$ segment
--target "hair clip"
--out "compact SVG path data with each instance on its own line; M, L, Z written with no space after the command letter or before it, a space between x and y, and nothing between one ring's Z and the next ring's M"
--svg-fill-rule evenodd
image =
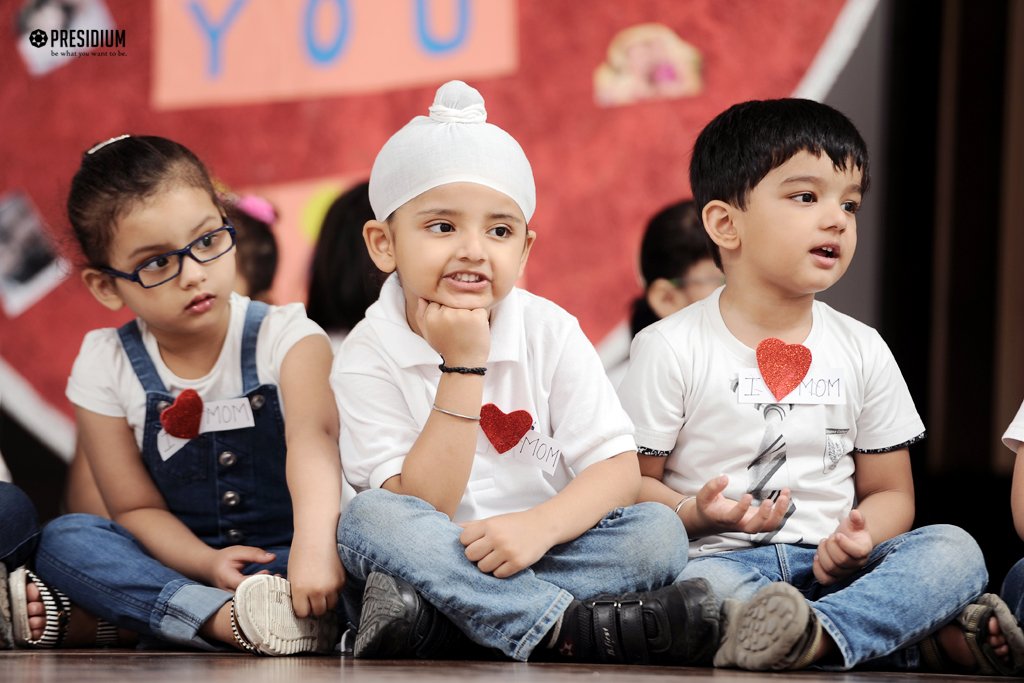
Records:
M108 139L95 145L86 152L86 155L90 155L102 148L121 140L131 137L129 134L123 134Z
M232 198L231 201L237 209L255 219L272 226L277 221L277 212L273 205L267 200L259 196L250 194Z

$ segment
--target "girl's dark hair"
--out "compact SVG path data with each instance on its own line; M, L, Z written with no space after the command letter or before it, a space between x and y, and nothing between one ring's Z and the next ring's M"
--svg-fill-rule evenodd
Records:
M248 296L253 299L258 299L271 289L278 264L279 251L271 225L247 212L228 200L225 204L225 214L230 224L236 229L236 260L238 271L248 285Z
M693 201L682 201L665 207L650 219L641 242L640 255L640 270L645 286L645 292L633 301L630 324L633 337L644 328L660 319L648 303L646 294L652 282L660 278L670 279L684 276L691 267L703 259L710 257L700 217Z
M67 205L69 220L88 266L106 266L116 222L141 202L173 183L205 190L219 210L223 210L214 190L210 177L203 163L186 147L165 138L153 136L131 136L94 147L82 157L81 165L72 180Z
M798 153L804 151L816 156L825 153L838 171L851 166L861 171L861 192L867 192L870 182L867 146L853 123L839 111L827 105L811 100L790 98L772 100L750 101L734 105L714 118L702 131L695 142L690 167L691 186L699 211L712 200L721 200L744 210L750 192L769 172L781 166ZM722 267L719 247L708 239L709 247L717 266Z
M365 315L366 309L377 300L385 276L376 267L370 258L362 236L363 225L374 218L368 195L368 182L363 182L354 186L337 198L327 211L313 253L307 308L307 316L328 331L350 331Z

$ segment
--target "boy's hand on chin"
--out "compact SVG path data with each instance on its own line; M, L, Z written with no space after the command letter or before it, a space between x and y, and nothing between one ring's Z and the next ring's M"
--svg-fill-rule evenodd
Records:
M462 523L464 530L460 536L460 541L466 548L465 554L482 572L492 574L497 578L507 578L534 564L554 545L547 536L550 527L531 510L506 514L480 520Z
M489 312L486 308L470 309L458 309L420 299L416 310L416 322L421 334L431 347L440 354L447 366L480 367L486 364L490 348Z

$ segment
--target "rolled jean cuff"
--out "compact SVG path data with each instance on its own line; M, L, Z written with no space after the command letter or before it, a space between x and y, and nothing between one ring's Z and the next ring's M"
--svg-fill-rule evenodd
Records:
M536 648L551 630L560 617L568 608L573 599L572 595L564 590L560 590L556 599L544 614L522 639L512 654L513 659L520 661L527 661Z
M227 602L233 598L232 592L206 586L185 580L176 580L168 583L161 591L151 617L150 628L162 639L175 643L209 651L225 650L224 645L206 640L198 635L199 629Z

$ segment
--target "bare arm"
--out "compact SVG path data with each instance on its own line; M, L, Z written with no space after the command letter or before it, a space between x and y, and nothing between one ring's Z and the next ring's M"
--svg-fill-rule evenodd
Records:
M1011 507L1014 525L1019 536L1024 540L1024 442L1017 448L1016 459L1013 474L1011 493Z
M334 607L345 578L337 551L337 536L341 491L341 470L338 449L338 415L328 380L332 356L327 339L310 335L296 343L289 351L282 365L280 387L286 411L286 472L293 508L295 530L289 562L289 574L295 611L301 618L311 612L319 615Z
M555 496L529 510L465 523L460 540L466 548L466 556L482 571L498 578L506 578L532 565L555 545L575 539L592 527L613 509L635 503L640 484L635 451L627 451L588 467Z
M467 486L475 455L479 424L476 420L459 417L433 410L405 459L401 474L386 480L382 487L395 493L417 496L450 517L454 514ZM485 365L491 347L487 309L454 309L421 301L416 319L423 338L436 350L449 366L480 367ZM473 374L444 373L440 379L434 402L436 406L450 412L475 418L480 415L485 377Z
M908 448L881 454L855 454L855 467L854 479L859 511L865 520L873 546L910 530L912 526L915 513L915 498Z
M163 499L144 466L132 431L124 418L104 416L76 406L76 417L83 451L87 454L101 495L113 519L132 533L153 556L163 564L195 580L213 585L215 581L210 572L216 551L205 544L168 510Z

